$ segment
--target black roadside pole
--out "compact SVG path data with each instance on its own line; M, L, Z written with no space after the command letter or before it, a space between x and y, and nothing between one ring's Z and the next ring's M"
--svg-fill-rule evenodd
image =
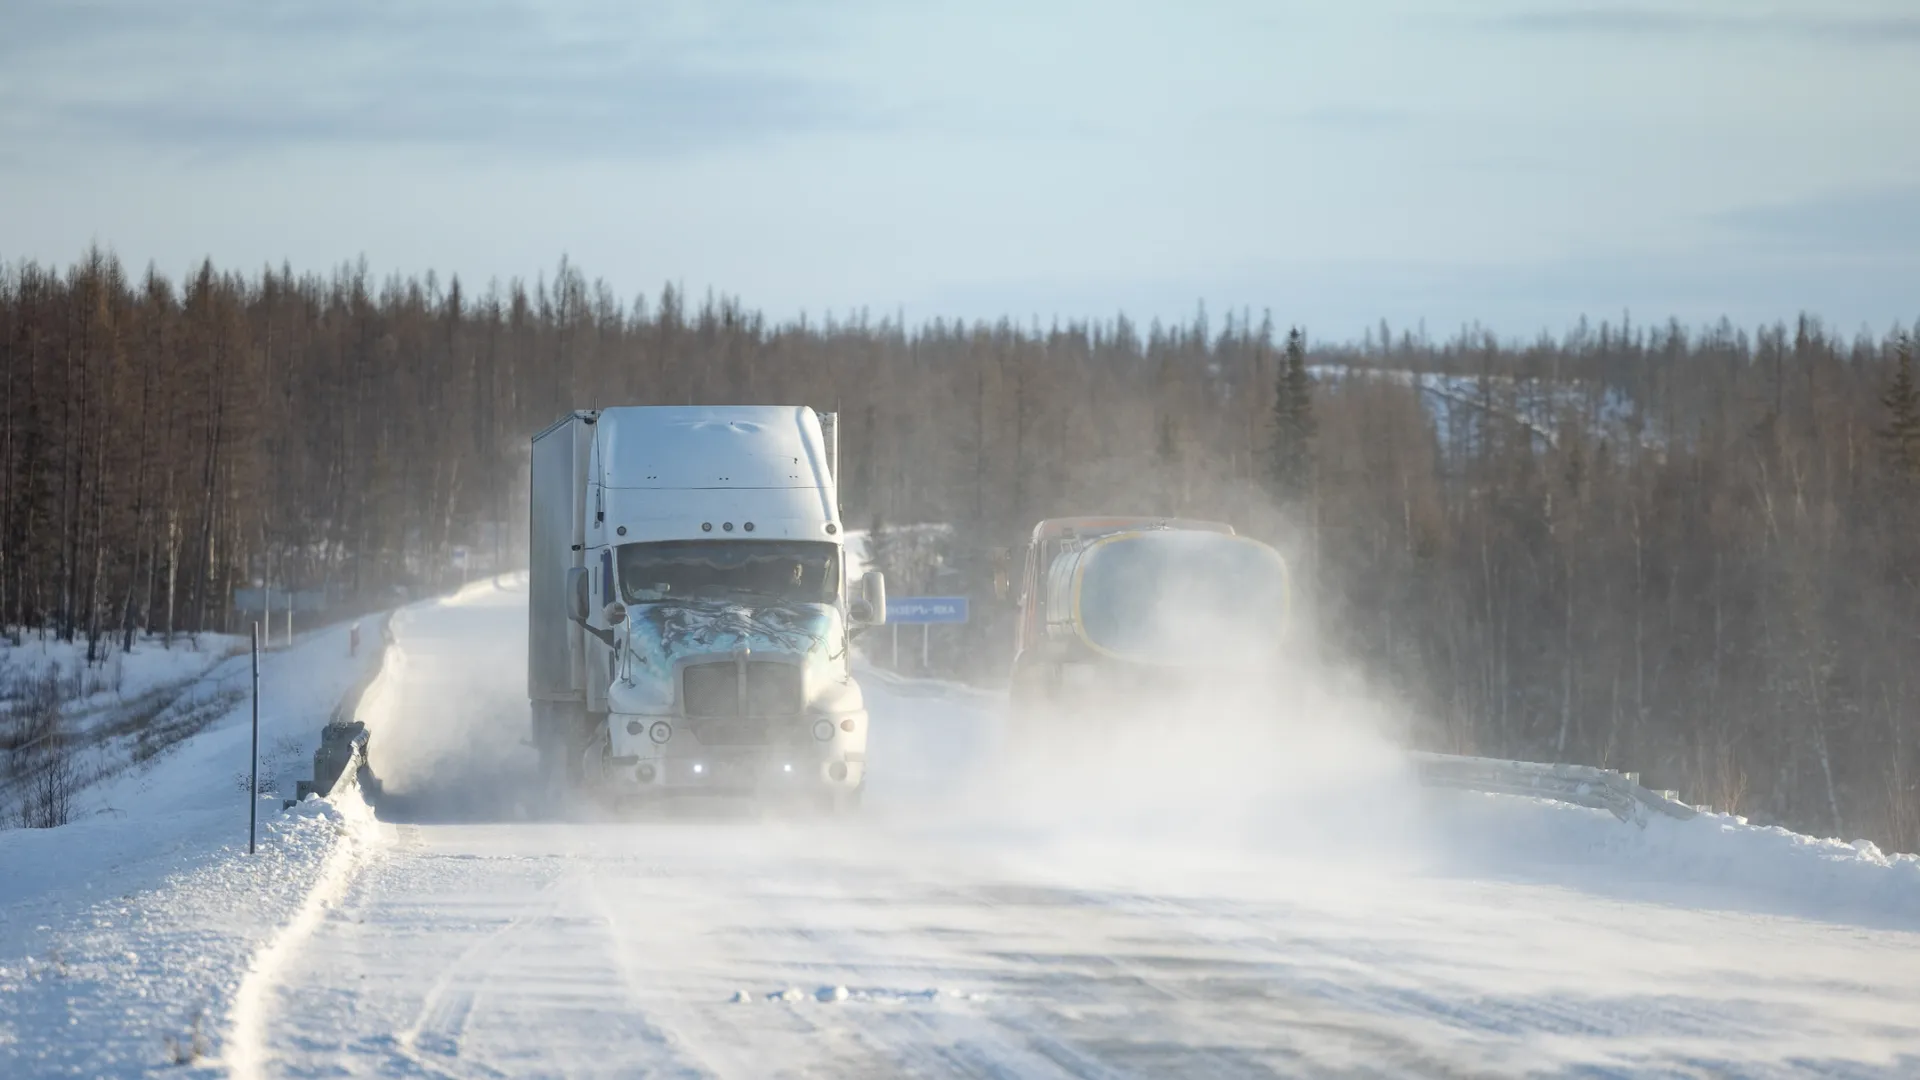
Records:
M257 786L259 707L259 660L260 624L256 620L252 625L252 744L250 764L248 793L249 799L249 839L248 854L255 854L257 803Z

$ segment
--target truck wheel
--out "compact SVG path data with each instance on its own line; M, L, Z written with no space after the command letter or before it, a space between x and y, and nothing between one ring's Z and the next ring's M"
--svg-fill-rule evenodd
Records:
M547 816L561 816L567 808L570 786L567 775L567 759L560 747L548 743L541 745L537 778L538 782L537 797L541 809Z

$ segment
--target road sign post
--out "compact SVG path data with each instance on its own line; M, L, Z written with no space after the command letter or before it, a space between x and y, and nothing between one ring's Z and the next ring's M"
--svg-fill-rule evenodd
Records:
M252 735L248 790L249 816L249 855L255 854L256 842L258 792L259 679L260 622L252 623Z
M969 598L962 596L933 596L929 597L889 597L887 603L887 621L894 626L893 639L894 667L898 670L898 626L902 624L918 624L922 626L922 672L930 669L930 648L931 626L937 624L958 625L969 621Z

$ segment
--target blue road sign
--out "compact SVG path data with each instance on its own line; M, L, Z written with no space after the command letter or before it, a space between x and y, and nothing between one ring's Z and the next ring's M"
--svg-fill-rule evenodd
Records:
M968 597L889 597L887 603L887 622L895 624L955 624L968 622L969 606Z

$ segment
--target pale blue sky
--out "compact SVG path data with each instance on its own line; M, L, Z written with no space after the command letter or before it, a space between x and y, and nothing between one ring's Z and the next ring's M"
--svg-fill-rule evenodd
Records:
M863 306L912 318L1132 314L1142 318L1251 306L1340 339L1381 318L1444 332L1475 318L1510 336L1565 328L1575 317L1760 321L1811 309L1848 330L1920 317L1920 4L1909 0L1678 0L1641 4L1548 0L1106 2L542 3L219 0L8 0L0 6L0 258L69 261L92 239L177 274L205 254L228 266L283 262L319 271L364 254L376 271L456 271L471 284L551 269L562 253L627 296L672 281L734 293L778 317Z

